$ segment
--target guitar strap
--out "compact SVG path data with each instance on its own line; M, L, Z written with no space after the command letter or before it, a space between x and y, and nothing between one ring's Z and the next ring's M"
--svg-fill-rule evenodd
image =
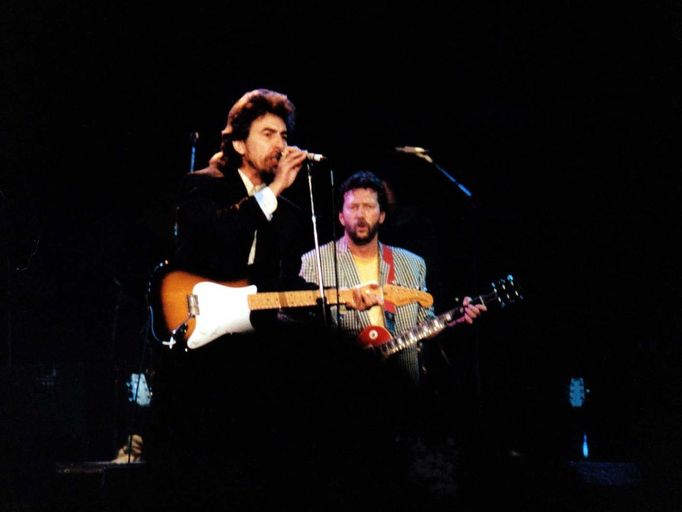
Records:
M386 281L387 284L395 284L395 278L394 265L393 252L391 247L382 244L382 258L388 267L388 273ZM386 327L391 333L392 335L396 335L395 328L395 318L396 308L395 304L388 300L384 300L384 316Z

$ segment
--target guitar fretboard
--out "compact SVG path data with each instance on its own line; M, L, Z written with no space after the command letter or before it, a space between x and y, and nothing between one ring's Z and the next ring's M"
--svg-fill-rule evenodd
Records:
M258 310L303 307L317 305L319 297L319 290L305 290L301 291L261 292L247 296L250 310ZM387 284L383 286L382 291L384 299L397 305L401 305L413 302L418 302L426 308L433 304L433 297L427 292ZM324 291L326 301L330 305L344 304L353 300L353 289L340 289L338 297L335 289L328 289Z
M248 305L251 310L259 310L302 307L313 306L317 304L319 297L319 291L315 290L305 290L303 291L263 292L258 293L248 296ZM330 304L335 305L340 302L344 303L352 299L352 290L339 290L340 301L337 297L336 290L331 289L324 292L326 301Z
M462 307L457 307L422 323L396 336L389 341L381 345L373 347L384 357L388 357L414 345L422 340L438 333L445 329L450 323L460 318L464 315L464 311ZM492 292L487 295L479 295L470 301L475 304L483 304L487 306L495 302L499 302L500 298L497 292Z

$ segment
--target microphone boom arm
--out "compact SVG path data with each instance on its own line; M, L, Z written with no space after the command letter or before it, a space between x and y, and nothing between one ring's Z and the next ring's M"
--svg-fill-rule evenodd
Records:
M471 191L461 183L453 176L440 166L434 162L430 155L428 155L427 151L420 148L415 148L421 151L409 151L414 155L425 160L431 164L440 172L462 191L467 197L472 197Z

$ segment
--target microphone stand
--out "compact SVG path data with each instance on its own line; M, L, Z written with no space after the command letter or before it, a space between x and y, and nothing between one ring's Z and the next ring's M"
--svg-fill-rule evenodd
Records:
M473 345L474 353L474 375L478 410L479 416L481 413L480 408L483 406L482 401L482 382L481 371L479 330L475 328L474 333L474 341ZM454 177L433 161L430 155L425 152L421 153L416 153L417 156L432 164L436 169L453 183L462 192L469 198L472 198L472 192L467 188ZM479 248L478 233L474 225L476 216L472 215L472 249L473 253L472 270L473 275L472 279L476 284L478 280L478 266ZM475 214L476 205L475 201L471 200L470 205Z
M331 197L330 202L332 214L331 216L332 220L332 224L331 228L332 234L332 246L334 258L333 262L335 277L335 290L337 299L336 316L336 320L337 332L341 332L341 326L340 313L341 307L339 299L340 295L339 272L338 261L337 244L336 221L334 217L337 211L336 206L336 195L334 174L333 169L330 168L330 187Z
M195 170L195 164L196 148L197 142L199 138L199 133L195 131L190 133L190 139L191 147L190 158L189 173L193 173Z
M431 164L440 172L462 191L467 197L472 197L471 191L467 188L444 169L440 166L434 162L430 155L429 156L425 150L423 151L419 151L412 153L416 156L425 160Z
M327 317L327 302L324 293L324 286L322 274L321 254L320 249L318 235L314 202L314 196L313 192L311 167L309 161L306 161L305 164L307 175L308 186L310 199L311 216L314 240L314 246L316 257L318 279L319 293L318 301L321 307L324 326L329 328L329 321Z
M433 161L432 157L428 154L428 150L418 147L409 146L402 148L396 148L397 150L415 155L431 164L463 193L469 198L473 198L472 192L444 169ZM480 356L480 341L478 337L478 330L475 330L474 355L474 373L477 403L480 415L482 390ZM478 282L478 270L479 246L478 233L475 225L476 215L472 215L472 242L473 258L472 265L473 281ZM469 204L474 214L477 207L473 199Z
M199 138L199 133L195 131L190 133L190 158L189 173L194 173L195 169L195 164L196 148L197 142ZM177 239L178 233L178 224L176 219L173 228L173 237ZM176 217L177 215L177 206L176 208Z

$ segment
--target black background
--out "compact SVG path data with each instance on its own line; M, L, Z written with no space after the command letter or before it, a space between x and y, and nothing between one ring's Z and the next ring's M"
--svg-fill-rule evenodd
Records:
M199 132L195 166L201 167L216 150L229 106L246 91L261 86L285 92L298 107L298 125L292 143L327 155L330 163L314 175L321 242L330 240L329 168L338 180L356 169L373 169L395 187L399 208L386 227L386 239L425 256L437 311L449 309L457 296L485 291L490 281L512 272L524 287L525 301L501 312L491 313L472 330L446 334L445 348L463 399L482 409L493 440L511 449L578 458L580 448L571 441L573 415L566 396L570 377L583 377L590 391L586 405L593 458L639 461L667 482L679 478L680 370L680 277L676 267L680 209L677 149L680 130L680 7L669 0L628 7L579 7L573 2L508 4L468 2L436 7L427 2L223 3L219 7L187 3L155 7L124 3L8 1L1 7L2 59L2 214L4 275L3 364L11 392L5 432L21 439L8 442L20 456L42 450L70 460L110 459L126 429L120 410L125 402L122 380L140 361L144 339L146 286L150 270L171 251L174 189L190 164L190 132ZM470 200L433 166L392 149L404 145L428 147L433 160L474 193ZM302 176L289 193L306 205L307 183Z

